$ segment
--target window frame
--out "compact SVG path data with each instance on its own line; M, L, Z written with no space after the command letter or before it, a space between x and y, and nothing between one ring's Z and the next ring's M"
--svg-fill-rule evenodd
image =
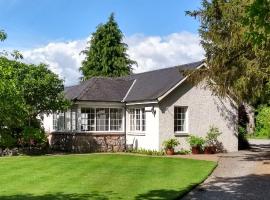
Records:
M134 133L139 133L144 134L146 131L146 114L145 107L133 107L128 109L128 114L129 126L128 128L129 132ZM139 116L139 125L137 124L138 118L137 120L137 116ZM137 111L139 110L139 115L137 115ZM139 130L137 130L137 127L139 127ZM133 122L131 120L132 118ZM144 109L144 113L143 111ZM133 127L132 125L133 123ZM131 128L132 127L134 128Z
M80 113L83 108L85 108L94 109L95 113L94 118L94 130L91 130L87 131L81 129L82 124L80 122L80 130L78 131L85 132L102 133L106 132L107 133L123 133L124 131L124 112L124 108L122 107L115 107L97 106L81 106L80 109ZM97 131L97 109L107 109L109 110L108 125L108 130L101 130ZM121 123L121 130L111 130L111 109L118 109L122 111L121 114L122 114Z
M173 126L174 130L174 134L177 135L188 135L189 131L189 110L188 106L174 106L173 115L173 121L174 125ZM185 109L185 116L184 123L183 127L184 125L184 129L183 131L177 130L175 130L176 122L176 120L182 120L180 119L176 119L176 115L178 114L175 113L175 109L177 108L181 108Z

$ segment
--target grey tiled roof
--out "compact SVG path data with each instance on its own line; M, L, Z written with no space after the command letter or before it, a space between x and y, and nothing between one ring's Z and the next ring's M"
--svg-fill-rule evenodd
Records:
M199 66L204 62L203 61L196 62L178 66L167 68L152 71L141 73L119 78L113 78L95 77L83 82L79 85L68 87L65 90L65 94L67 98L71 100L88 101L114 101L121 102L125 97L125 102L155 100L164 94L185 77L181 71L188 69L194 69ZM132 85L133 81L135 83Z

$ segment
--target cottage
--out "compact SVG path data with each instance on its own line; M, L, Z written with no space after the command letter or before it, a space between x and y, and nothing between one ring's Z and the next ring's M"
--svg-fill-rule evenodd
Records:
M136 74L119 78L113 78L95 77L74 86L65 88L65 96L74 103L71 109L64 113L53 114L44 118L44 126L47 132L51 133L51 144L53 148L69 151L76 152L115 151L122 151L128 146L135 148L139 148L155 150L161 150L163 141L170 138L177 138L180 142L178 149L182 148L186 149L189 148L186 138L190 134L201 136L205 136L210 126L214 125L223 133L219 136L219 140L223 145L224 149L229 152L238 150L237 128L238 118L238 109L233 100L228 97L222 99L212 94L211 89L206 88L203 83L198 86L194 86L186 80L188 78L183 75L182 70L199 68L205 66L205 62L201 61L188 64Z

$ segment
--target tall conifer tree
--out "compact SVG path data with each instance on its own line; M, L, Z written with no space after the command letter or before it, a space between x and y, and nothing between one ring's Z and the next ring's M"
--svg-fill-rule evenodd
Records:
M83 75L82 79L85 80L95 76L117 77L121 76L128 75L132 72L132 66L137 63L130 59L127 53L128 46L123 41L123 34L119 28L118 24L115 20L114 14L112 13L109 18L107 23L98 26L96 32L94 32L87 48L83 52L86 56L85 60L82 62L82 66L80 69Z

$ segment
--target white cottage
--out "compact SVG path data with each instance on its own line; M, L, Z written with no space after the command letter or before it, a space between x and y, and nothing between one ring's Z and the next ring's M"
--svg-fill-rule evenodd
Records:
M237 128L238 122L238 106L229 98L220 98L212 94L210 90L204 87L203 83L199 86L193 86L182 73L183 70L200 68L205 65L203 61L137 74L119 78L108 78L98 77L92 78L80 84L65 89L65 96L73 102L73 106L69 111L45 117L44 122L45 130L51 134L51 144L53 148L61 150L77 152L114 151L123 151L127 145L137 148L156 150L161 150L163 141L170 138L175 138L179 140L180 144L177 148L181 148L185 149L189 148L186 138L190 134L201 136L205 136L210 126L215 125L222 133L218 139L223 145L225 150L229 152L238 150Z

